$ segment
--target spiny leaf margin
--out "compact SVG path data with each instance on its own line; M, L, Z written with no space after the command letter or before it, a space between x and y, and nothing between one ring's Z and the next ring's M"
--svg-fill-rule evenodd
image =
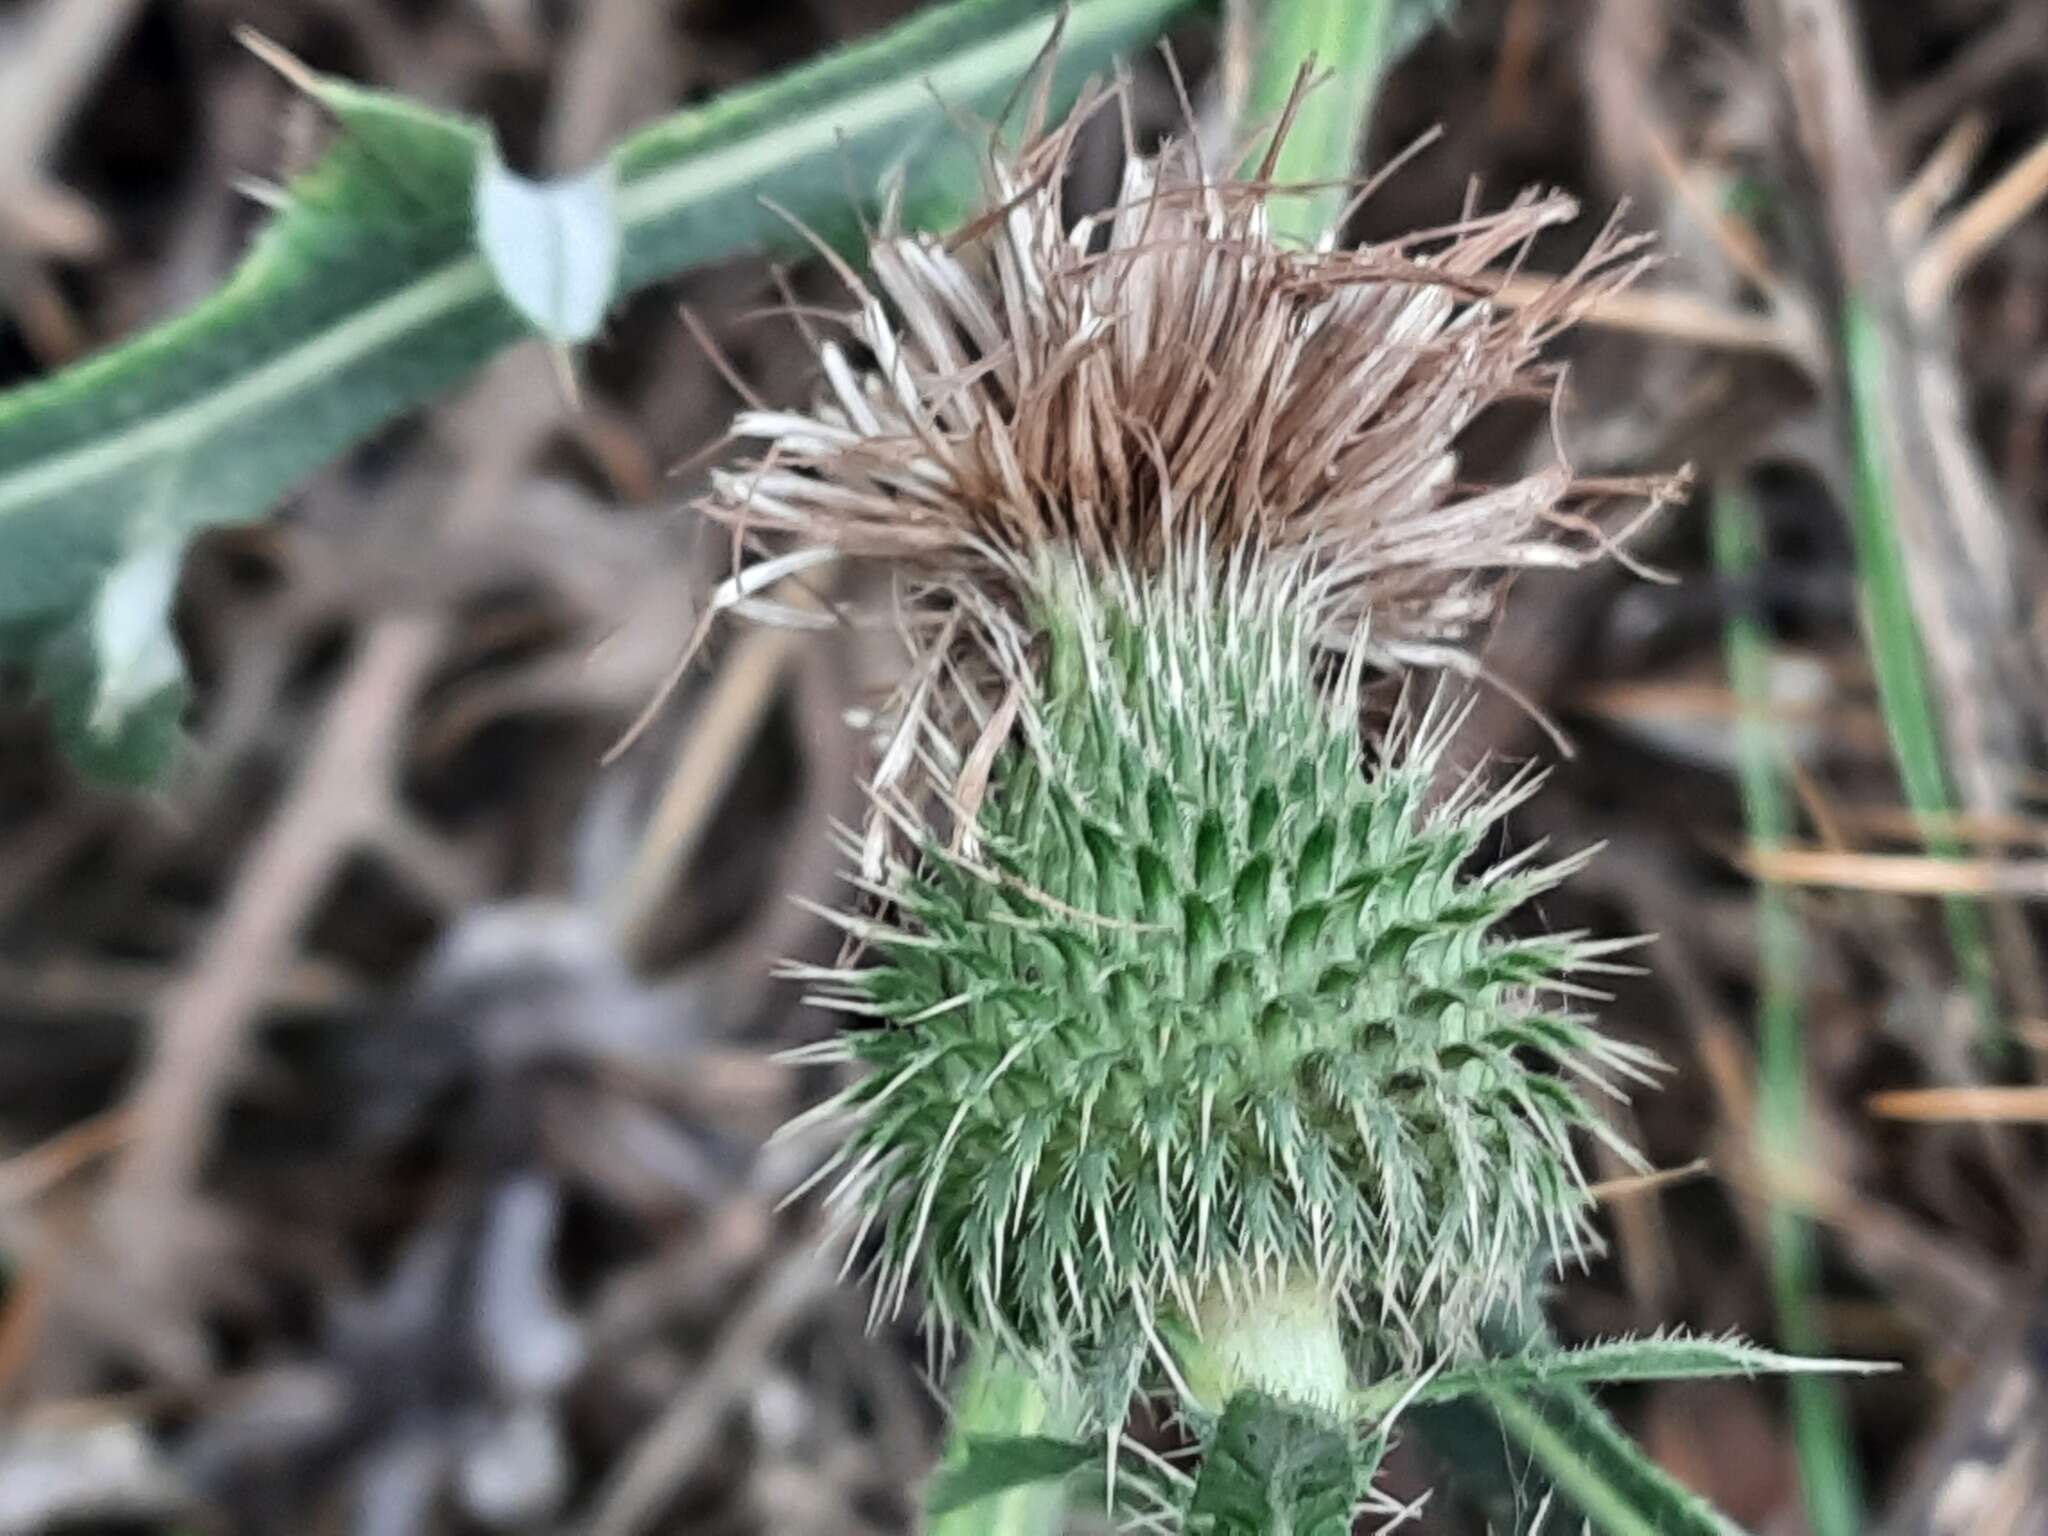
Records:
M1703 1337L1677 1332L1661 1332L1642 1337L1619 1338L1568 1349L1542 1348L1500 1358L1452 1365L1423 1378L1385 1380L1353 1396L1353 1411L1372 1420L1403 1404L1429 1405L1449 1402L1499 1389L1525 1390L1564 1387L1795 1374L1876 1374L1898 1369L1890 1362L1792 1356L1759 1347L1737 1336Z

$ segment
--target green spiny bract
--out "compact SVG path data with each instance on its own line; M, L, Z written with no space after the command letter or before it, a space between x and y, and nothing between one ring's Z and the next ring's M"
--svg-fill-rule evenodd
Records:
M826 974L833 999L870 1019L839 1042L867 1071L837 1106L856 1111L841 1193L881 1226L880 1308L901 1304L916 1273L941 1324L1098 1377L1113 1405L1163 1321L1185 1329L1213 1307L1307 1280L1349 1313L1353 1329L1409 1359L1459 1350L1483 1314L1518 1297L1536 1260L1579 1248L1588 1200L1568 1143L1575 1129L1599 1129L1578 1080L1639 1072L1646 1059L1597 1034L1568 1008L1569 978L1613 946L1571 936L1507 937L1500 921L1567 871L1518 857L1475 874L1470 867L1531 778L1490 789L1476 776L1444 782L1451 717L1433 709L1403 715L1365 762L1352 674L1319 660L1289 568L1236 565L1224 576L1194 555L1151 577L1101 577L1054 557L1037 587L1047 650L1018 732L997 759L966 846L952 854L931 842L881 883L886 921L857 924L869 947L855 967Z

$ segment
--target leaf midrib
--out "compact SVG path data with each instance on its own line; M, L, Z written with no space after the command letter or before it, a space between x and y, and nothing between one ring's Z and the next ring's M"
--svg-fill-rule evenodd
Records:
M154 455L197 443L243 414L288 398L312 381L349 365L413 329L493 291L486 264L473 253L411 281L403 288L194 402L0 479L0 514L143 464ZM789 158L874 129L914 109L899 77L888 77L852 95L839 109L795 119L647 176L621 191L621 222L628 239L684 203L736 187ZM1024 38L1034 54L1056 24L1052 16L1038 15L961 51L925 72L935 90L950 87L968 94L1013 68ZM1069 35L1088 36L1118 9L1105 4L1078 11L1068 20Z

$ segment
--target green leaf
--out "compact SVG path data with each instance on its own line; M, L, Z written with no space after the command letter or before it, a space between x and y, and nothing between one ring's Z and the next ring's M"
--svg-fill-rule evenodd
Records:
M1741 1529L1712 1508L1708 1502L1672 1478L1620 1429L1590 1395L1576 1386L1537 1392L1490 1386L1482 1394L1495 1417L1544 1477L1605 1536L1742 1536Z
M539 183L514 173L493 153L484 161L476 187L476 238L501 292L538 332L557 343L583 343L596 334L612 303L616 288L621 244L614 169L608 160L577 176Z
M1326 184L1298 196L1274 202L1272 213L1276 232L1311 245L1330 235L1352 192L1343 184L1357 173L1375 96L1387 72L1447 15L1455 0L1265 0L1256 8L1248 114L1253 127L1276 127L1296 88L1303 65L1313 65L1323 77L1300 103L1292 128L1278 150L1272 174L1276 183ZM1264 146L1244 167L1248 175L1259 169Z
M1361 1466L1359 1449L1348 1432L1319 1414L1251 1390L1233 1396L1206 1448L1185 1524L1190 1536L1349 1536L1360 1490L1370 1481L1370 1468Z
M1607 1536L1742 1536L1739 1528L1662 1470L1617 1426L1582 1383L1585 1379L1634 1380L1635 1360L1612 1344L1562 1351L1551 1342L1547 1327L1533 1314L1501 1319L1486 1331L1500 1353L1495 1366L1540 1359L1548 1365L1541 1384L1509 1379L1473 1383L1474 1390L1445 1402L1417 1402L1411 1422L1452 1468L1451 1484L1460 1498L1474 1503L1498 1529L1525 1529L1530 1511L1557 1494ZM1715 1361L1747 1371L1779 1368L1782 1358L1729 1341L1666 1336L1639 1342L1659 1346L1660 1377L1728 1374ZM1560 1371L1548 1362L1572 1361L1594 1368L1574 1380L1578 1367ZM1821 1368L1871 1369L1842 1362L1813 1362Z
M1096 1460L1101 1448L1048 1437L968 1436L957 1443L958 1460L941 1467L932 1478L926 1495L927 1513L936 1518L1018 1487L1056 1482Z
M1868 1373L1894 1369L1886 1363L1789 1357L1735 1339L1664 1335L1563 1350L1533 1348L1526 1353L1441 1371L1421 1382L1386 1382L1354 1397L1353 1409L1367 1418L1380 1418L1411 1405L1427 1410L1423 1424L1435 1442L1469 1468L1479 1461L1470 1422L1436 1407L1471 1399L1482 1401L1548 1481L1609 1536L1728 1536L1738 1529L1662 1471L1615 1425L1584 1388L1595 1383L1647 1382L1778 1373ZM1474 1481L1522 1497L1517 1478L1490 1476L1482 1469Z
M1437 1404L1499 1390L1515 1391L1608 1383L1645 1382L1772 1374L1870 1374L1896 1369L1890 1363L1793 1357L1762 1349L1737 1338L1704 1338L1681 1335L1660 1335L1636 1339L1625 1339L1567 1350L1544 1350L1445 1369L1423 1380L1383 1382L1353 1396L1352 1407L1362 1418L1379 1419L1405 1403Z
M493 152L478 124L286 64L339 128L335 148L289 188L285 205L228 284L203 303L119 348L0 398L0 661L31 664L61 720L88 724L104 694L85 616L115 569L145 544L180 543L204 527L260 519L290 487L398 414L448 389L529 328L477 244L478 178ZM865 43L646 128L614 151L621 293L702 263L794 241L792 231L763 199L814 225L844 220L851 187L868 194L943 122L943 110L996 105L1023 79L1055 28L1051 0L956 0ZM1052 87L1059 98L1122 49L1147 40L1186 0L1078 0L1067 17ZM174 695L168 687L102 718L116 736Z

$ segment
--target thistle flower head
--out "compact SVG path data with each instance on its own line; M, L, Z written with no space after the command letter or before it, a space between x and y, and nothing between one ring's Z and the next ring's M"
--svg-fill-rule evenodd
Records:
M1518 1297L1539 1260L1579 1249L1587 1204L1569 1140L1596 1120L1580 1085L1640 1073L1645 1059L1597 1034L1570 1001L1608 946L1574 936L1506 937L1501 919L1567 871L1522 860L1470 867L1529 777L1496 788L1446 769L1451 716L1419 704L1369 747L1360 734L1359 679L1368 663L1439 660L1486 615L1505 570L1583 560L1602 546L1575 509L1588 494L1560 462L1492 488L1460 481L1457 438L1494 401L1555 390L1537 350L1587 297L1631 275L1637 248L1609 231L1547 299L1512 312L1489 301L1491 267L1573 212L1563 197L1522 197L1503 212L1358 253L1286 249L1268 237L1263 188L1211 181L1189 146L1131 161L1118 207L1069 229L1059 204L1071 129L995 166L995 211L950 239L881 238L845 345L822 340L823 397L811 413L747 411L735 430L769 445L758 461L718 478L708 510L765 543L723 597L775 616L774 579L843 557L884 560L894 576L889 614L914 651L904 687L881 714L874 822L859 852L870 909L845 920L864 945L846 965L805 973L859 1024L823 1049L867 1068L829 1112L852 1112L836 1198L880 1233L879 1308L901 1305L917 1280L941 1325L993 1338L1126 1391L1165 1322L1189 1327L1240 1297L1310 1288L1348 1309L1354 1328L1409 1358L1461 1347L1486 1312Z

